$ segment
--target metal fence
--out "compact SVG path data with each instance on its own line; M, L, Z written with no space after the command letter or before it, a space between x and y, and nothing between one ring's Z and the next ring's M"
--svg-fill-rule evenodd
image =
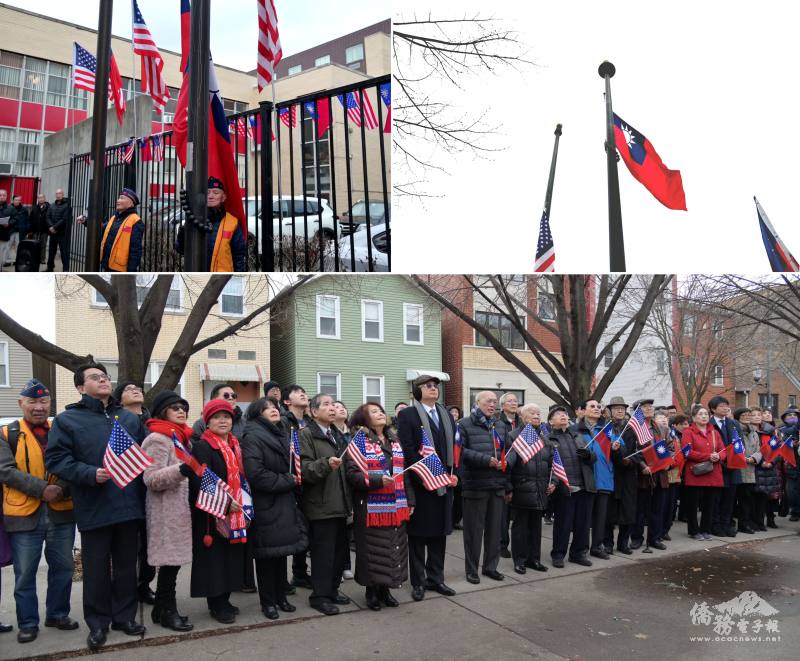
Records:
M390 139L387 102L382 101L382 91L388 96L390 77L386 76L277 103L264 102L257 108L227 117L247 222L248 269L254 271L385 271L391 269L390 196ZM179 195L185 184L185 174L174 152L171 131L135 141L132 153L126 154L127 143L107 147L103 219L114 214L116 197L124 186L135 187L141 199L140 214L146 226L141 271L181 271L184 259L175 249L177 235L184 221ZM74 215L70 239L71 271L85 270L87 230L80 220L88 209L91 168L89 153L71 157L68 189ZM163 159L153 142L163 147Z

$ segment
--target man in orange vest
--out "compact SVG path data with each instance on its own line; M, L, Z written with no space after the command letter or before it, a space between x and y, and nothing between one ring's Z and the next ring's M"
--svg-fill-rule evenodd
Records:
M43 548L48 567L48 578L45 626L65 630L78 629L78 623L69 617L73 566L72 552L75 536L75 520L68 484L45 470L44 453L48 443L50 399L49 389L37 379L31 379L20 393L19 405L23 413L22 419L2 427L0 442L0 481L3 485L3 508L4 522L10 538L14 565L16 611L19 629L17 638L20 643L32 642L37 638L39 621L36 576Z
M137 272L141 261L144 231L144 223L134 209L139 205L139 198L135 191L124 187L116 203L116 214L104 225L101 246L101 270L116 272Z
M210 229L207 235L207 263L206 270L210 272L247 272L247 243L237 218L225 210L226 193L223 182L214 176L208 178L207 204L208 218ZM184 229L182 226L178 233L176 244L176 251L183 255L184 237Z

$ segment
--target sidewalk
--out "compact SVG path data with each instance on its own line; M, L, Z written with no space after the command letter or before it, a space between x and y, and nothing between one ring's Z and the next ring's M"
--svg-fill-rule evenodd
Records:
M422 603L414 604L407 586L392 592L403 606L393 611L376 613L366 610L363 587L346 580L341 589L353 599L353 604L342 608L343 613L363 612L358 615L327 618L308 606L306 589L288 599L297 606L297 613L284 614L274 623L263 618L256 594L234 594L231 601L242 609L235 625L226 628L210 618L204 600L188 598L190 567L182 568L178 582L179 608L196 625L193 633L176 634L150 622L150 607L145 607L146 638L142 642L111 630L105 650L130 658L163 658L171 647L161 646L181 641L180 656L187 656L190 649L197 650L197 659L207 655L218 656L211 649L230 649L230 644L216 641L234 640L237 646L251 640L240 658L263 658L266 644L272 657L283 640L291 654L277 656L283 661L325 653L325 658L362 658L368 653L349 648L360 638L357 623L367 618L372 628L368 633L370 657L385 634L387 643L396 637L399 648L416 645L427 630L430 637L430 654L409 652L405 659L442 657L441 645L458 629L460 643L469 654L460 658L558 658L529 638L514 633L504 625L511 622L530 627L529 606L545 607L543 617L556 617L557 608L548 613L547 602L569 599L569 603L589 607L588 590L618 588L629 580L634 582L627 597L614 606L620 613L636 599L649 600L648 590L666 590L680 599L704 591L705 572L700 573L706 557L710 566L714 560L729 554L722 546L748 553L763 546L764 540L774 540L787 562L800 559L800 525L779 517L780 528L761 533L697 542L687 537L684 523L676 522L668 550L644 554L639 550L630 556L616 554L606 561L593 558L592 568L569 563L561 570L551 567L549 560L552 526L543 526L543 561L550 571L514 574L511 560L501 559L499 570L507 576L501 583L482 576L480 585L467 584L464 574L462 535L457 531L447 540L446 582L458 592L457 597L447 599L429 592ZM82 619L81 584L75 584L72 595L72 616L82 623L78 631L62 632L42 627L36 642L20 646L13 633L0 635L0 659L77 657L86 653L85 640L88 632ZM2 569L2 599L0 603L0 621L15 624L12 567ZM548 630L568 639L573 634L571 622L559 615ZM43 561L38 574L40 609L43 613L47 569ZM649 587L654 568L670 575L641 593L638 579ZM498 656L493 641L500 637L505 641L502 655ZM330 645L337 649L332 657L324 649ZM601 658L589 652L577 658ZM688 571L690 585L679 577ZM320 633L324 632L325 645L320 646ZM742 579L741 590L751 589ZM795 588L800 595L800 583Z

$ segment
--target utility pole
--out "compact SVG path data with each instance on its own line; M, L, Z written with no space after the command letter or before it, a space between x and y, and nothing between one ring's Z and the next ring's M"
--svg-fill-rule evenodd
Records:
M610 272L626 272L623 228L621 216L621 208L615 139L610 79L615 75L616 69L612 62L604 61L600 66L598 71L601 78L605 79L606 131L606 151L608 175L609 236Z

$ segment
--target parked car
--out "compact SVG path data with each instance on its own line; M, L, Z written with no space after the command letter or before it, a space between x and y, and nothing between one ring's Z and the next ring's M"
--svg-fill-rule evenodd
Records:
M321 225L323 238L334 239L341 235L341 226L334 227L334 214L327 201L316 198L307 197L304 204L303 196L283 196L279 198L273 195L273 238L278 239L281 235L284 239L292 237L293 226L295 239L304 239L306 235L306 220L307 216L308 240L318 240L318 232L320 228L320 208L322 212L322 220ZM260 198L254 197L243 198L243 203L248 222L248 239L262 236L262 229L259 225L261 220Z
M358 225L352 235L342 236L339 243L340 270L349 271L353 270L351 254L355 256L355 271L369 271L368 233L365 225ZM372 244L371 261L373 271L389 271L388 251L389 235L389 230L385 224L370 227L370 236ZM353 243L351 252L351 239Z
M342 235L348 235L366 223L367 219L367 204L363 199L354 204L351 210L343 213L340 222ZM374 226L385 225L387 221L386 209L383 201L370 200L369 205L370 224Z

